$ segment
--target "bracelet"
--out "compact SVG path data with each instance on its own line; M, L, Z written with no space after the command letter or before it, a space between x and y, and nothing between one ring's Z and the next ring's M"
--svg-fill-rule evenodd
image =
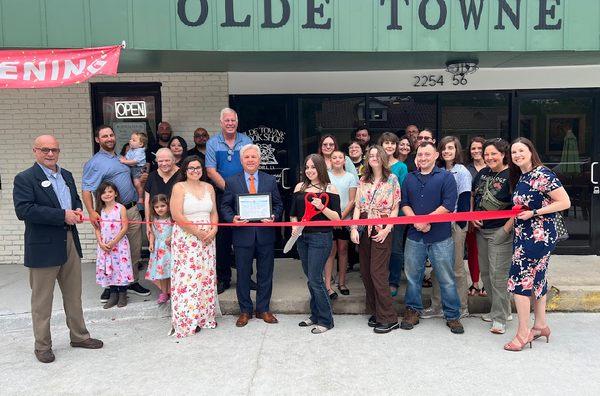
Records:
M537 209L533 209L532 212L532 216L534 217L538 216L538 214Z

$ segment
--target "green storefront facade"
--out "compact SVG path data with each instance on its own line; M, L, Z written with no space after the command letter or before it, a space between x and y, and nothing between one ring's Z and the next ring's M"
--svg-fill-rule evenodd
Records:
M278 175L284 193L295 183L298 161L315 148L319 134L334 133L342 143L347 140L354 128L365 125L376 134L386 131L401 132L409 123L433 129L438 137L454 133L465 143L474 135L511 139L524 135L534 140L545 162L559 173L573 200L573 208L564 214L572 237L561 246L562 253L599 254L600 248L600 194L596 164L600 154L600 68L600 3L596 0L5 0L0 0L0 46L6 48L79 48L128 43L122 54L119 72L133 73L206 72L229 72L230 105L240 112L240 129L272 148L272 159L264 168ZM151 122L160 121L160 84L133 83L112 85L92 84L92 105L112 92L121 97L152 96L158 110ZM475 73L457 77L446 70L447 64L466 60L480 67ZM565 151L567 134L576 138L576 150ZM94 110L92 123L103 121L101 113Z

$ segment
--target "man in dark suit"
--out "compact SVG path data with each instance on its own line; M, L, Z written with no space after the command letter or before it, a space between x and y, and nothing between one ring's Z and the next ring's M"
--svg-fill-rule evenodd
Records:
M250 284L252 269L252 264L255 257L257 262L257 272L256 317L268 323L278 323L277 319L270 311L269 305L272 292L272 282L274 263L274 245L276 238L276 227L232 227L232 238L235 251L235 259L237 270L237 280L236 291L241 313L235 325L241 327L245 326L252 317L253 306L250 294ZM247 144L240 149L240 156L243 172L225 179L225 187L221 207L222 216L226 222L247 223L247 220L240 219L238 205L237 196L241 194L270 194L272 205L272 217L268 219L262 219L261 222L272 222L282 216L283 207L275 177L263 172L257 171L260 164L260 148L253 144Z
M32 318L35 341L35 355L40 362L49 363L55 360L52 348L50 325L54 287L57 280L62 293L67 325L70 331L71 346L97 350L103 346L102 341L91 338L84 322L81 298L82 287L81 270L81 247L76 226L83 221L82 203L77 193L77 188L71 173L57 165L60 150L58 141L51 135L43 135L35 139L33 149L36 162L32 167L18 174L14 180L13 200L17 217L25 222L24 257L24 265L29 268L29 276L32 293L31 300Z

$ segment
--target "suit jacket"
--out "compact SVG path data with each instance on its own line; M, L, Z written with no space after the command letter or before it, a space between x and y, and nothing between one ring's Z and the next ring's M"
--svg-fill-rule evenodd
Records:
M24 263L25 267L37 268L59 266L67 262L67 230L71 228L74 240L79 256L82 257L81 247L76 227L67 225L64 220L65 212L61 207L57 196L52 186L43 187L42 182L48 180L44 172L36 162L32 167L16 175L14 181L13 200L17 217L25 222L24 255ZM72 174L68 171L61 168L61 174L71 193L72 209L83 208Z
M233 217L238 214L237 194L249 194L245 179L245 173L241 173L230 177L225 180L225 188L221 202L221 211L223 219L227 222L233 222ZM257 244L262 245L275 243L276 237L276 227L232 227L232 238L234 246L249 247ZM281 218L283 210L283 204L279 192L275 177L266 173L259 171L258 176L259 181L258 184L257 194L271 194L272 210L276 222Z

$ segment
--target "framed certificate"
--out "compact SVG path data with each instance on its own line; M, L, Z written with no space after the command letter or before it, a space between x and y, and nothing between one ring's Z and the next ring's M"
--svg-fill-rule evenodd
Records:
M237 196L238 204L238 214L242 220L247 220L252 221L272 218L272 209L271 194L241 194Z

